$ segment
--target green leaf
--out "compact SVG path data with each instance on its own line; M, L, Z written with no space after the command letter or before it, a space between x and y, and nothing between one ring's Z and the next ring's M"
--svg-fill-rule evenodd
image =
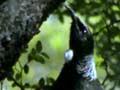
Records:
M29 62L33 59L33 55L30 53L28 56L28 62Z
M30 54L34 55L35 53L36 55L36 50L33 48Z
M29 71L29 67L26 63L24 66L24 71L27 75Z
M25 83L24 86L25 87L30 87L30 84L29 83Z
M38 55L36 55L34 59L36 59L34 60L42 64L45 64L45 60L42 56Z
M38 41L36 45L36 48L37 52L41 52L42 50L42 45L41 41Z
M12 87L16 87L16 85L13 81L12 86Z
M16 80L22 79L20 78L22 77L21 73L17 73L15 76Z
M50 59L50 57L44 52L41 53L45 58Z
M44 78L41 78L39 81L39 85L42 86L46 85L45 84L45 82Z

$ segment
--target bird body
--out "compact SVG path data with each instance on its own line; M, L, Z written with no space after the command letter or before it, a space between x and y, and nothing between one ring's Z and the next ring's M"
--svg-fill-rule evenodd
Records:
M97 79L96 71L95 67L94 56L93 58L94 50L94 42L92 34L88 29L80 20L75 14L73 10L70 7L66 6L65 6L68 10L71 16L72 20L70 32L69 48L70 49L65 52L65 61L66 61L59 76L54 84L52 88L52 90L103 90Z

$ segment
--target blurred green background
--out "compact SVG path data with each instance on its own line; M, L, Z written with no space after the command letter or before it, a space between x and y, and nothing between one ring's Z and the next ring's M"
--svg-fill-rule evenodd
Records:
M75 10L77 14L80 18L88 27L90 29L94 36L95 44L95 51L94 55L96 64L98 78L103 86L104 86L105 90L120 90L120 60L120 1L118 0L67 0L67 1L71 7ZM63 6L62 6L52 14L49 17L42 25L40 28L40 33L33 38L29 43L29 46L26 52L21 54L19 61L14 67L14 76L20 84L29 84L33 86L37 85L41 78L45 78L44 79L47 84L48 77L52 79L56 79L60 72L64 63L64 52L68 49L69 39L69 34L71 22L71 19ZM4 90L19 90L19 88L15 87L14 83L9 81L6 79L3 83ZM37 44L39 40L41 43ZM25 67L24 69L25 65L27 65L26 68ZM23 66L24 70L22 68ZM32 89L27 89L30 90Z

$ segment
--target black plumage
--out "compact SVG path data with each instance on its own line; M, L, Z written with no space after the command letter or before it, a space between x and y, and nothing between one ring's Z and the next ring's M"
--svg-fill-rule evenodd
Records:
M61 72L58 78L54 84L52 88L52 90L102 90L102 89L98 81L97 79L96 81L96 77L91 81L88 79L83 77L84 72L82 73L78 73L77 69L77 65L81 65L80 63L82 62L83 63L87 65L89 64L84 63L87 60L91 62L92 61L92 63L94 63L93 60L92 60L88 60L93 58L93 56L94 42L92 34L88 29L80 20L75 14L73 10L70 7L66 6L65 6L68 10L72 18L71 29L70 34L69 49L71 49L72 50L74 54L72 60L64 64L64 67L63 67ZM91 65L90 67L91 69L95 69L95 66L93 66ZM93 76L93 77L89 75L90 77L94 78L94 75ZM88 57L87 59L85 58ZM91 67L92 66L93 67L91 68ZM93 73L94 74L94 70Z

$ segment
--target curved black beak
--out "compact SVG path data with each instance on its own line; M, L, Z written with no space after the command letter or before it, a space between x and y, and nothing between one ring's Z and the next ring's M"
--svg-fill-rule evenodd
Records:
M69 46L70 44L70 49L72 49L76 54L75 55L81 56L79 55L83 56L87 54L89 54L93 52L94 42L92 34L87 27L87 26L84 25L81 21L75 14L74 10L67 5L65 5L65 6L69 12L71 17L72 17L72 22L71 27L70 31L71 29L70 34L70 41Z
M88 29L87 28L81 21L75 14L74 10L70 7L68 5L64 4L65 8L67 9L70 14L70 15L72 18L73 22L77 23L76 24L76 30L78 30L78 33L81 33L80 36L83 34L88 32Z

